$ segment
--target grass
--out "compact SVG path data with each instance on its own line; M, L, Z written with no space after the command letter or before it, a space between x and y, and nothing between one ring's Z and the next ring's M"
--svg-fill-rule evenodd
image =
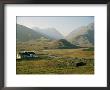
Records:
M39 58L32 60L17 60L16 63L16 73L19 74L94 74L94 51L89 50L91 51L86 50L86 51L81 48L82 49L60 49L46 50L42 50L38 52L37 51ZM75 66L76 61L77 62L79 62L82 61L86 62L86 65L78 67ZM51 55L52 56L57 56L55 57L50 57L52 58L48 57Z

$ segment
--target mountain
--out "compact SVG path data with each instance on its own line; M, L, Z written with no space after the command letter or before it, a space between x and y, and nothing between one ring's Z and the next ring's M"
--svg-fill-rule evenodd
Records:
M72 44L66 40L65 39L61 39L59 40L54 40L48 43L48 48L51 49L65 49L78 48L77 46Z
M31 40L34 40L42 38L48 38L46 39L50 38L44 35L29 28L25 26L18 24L16 26L16 37L17 43L18 41L23 42Z
M43 34L51 38L52 39L56 39L56 40L60 39L64 39L64 36L60 33L54 28L41 29L40 29L36 27L35 27L32 29Z
M77 29L72 31L67 37L66 35L66 39L73 44L74 44L81 47L93 47L94 45L94 23L90 23L89 25L77 28Z
M45 42L43 41L47 42L47 45L50 45L46 47L55 48L76 48L76 46L83 47L93 47L94 45L94 23L92 23L90 24L89 25L80 27L75 30L72 31L68 36L64 37L63 36L63 35L58 32L55 28L50 28L44 29L34 28L32 29L22 25L17 24L16 31L16 39L18 43L20 40L20 42L33 41L37 40L37 42L40 41ZM66 40L64 39L65 37L66 39Z

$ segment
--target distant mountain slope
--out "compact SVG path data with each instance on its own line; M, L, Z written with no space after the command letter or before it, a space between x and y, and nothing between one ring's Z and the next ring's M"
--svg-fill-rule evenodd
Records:
M53 39L59 40L57 39L64 39L64 36L54 28L41 29L40 29L36 27L34 27L33 30L34 30L48 36L49 37Z
M87 26L82 27L78 28L70 33L67 37L66 35L66 39L73 44L83 47L93 47L94 43L94 23L92 23Z
M26 41L39 39L43 37L44 38L49 38L47 36L43 35L42 34L31 29L25 26L17 24L16 29L16 39L18 43L18 41L25 42Z
M66 49L77 48L77 46L72 44L66 40L65 39L62 39L58 40L54 40L48 43L49 48L50 48L53 49L51 48L56 49Z

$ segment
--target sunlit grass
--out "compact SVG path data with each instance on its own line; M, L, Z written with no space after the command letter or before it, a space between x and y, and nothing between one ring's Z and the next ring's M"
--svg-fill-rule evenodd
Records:
M94 52L92 51L84 51L81 49L57 49L53 50L45 50L39 53L43 55L39 55L39 58L32 60L17 60L16 67L16 73L19 74L94 74ZM83 58L85 59L87 64L84 66L76 67L74 66L75 62L79 62L80 61L79 59ZM59 58L49 58L48 55L56 55L62 57L61 59ZM72 60L68 60L68 58L75 58L75 57L79 58L75 60L74 59Z

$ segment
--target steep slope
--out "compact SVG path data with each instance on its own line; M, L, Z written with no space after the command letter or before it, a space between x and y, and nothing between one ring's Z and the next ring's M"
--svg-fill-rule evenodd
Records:
M34 27L33 30L34 30L48 36L49 37L53 39L57 39L56 40L60 39L64 39L63 35L60 33L54 28L41 29L40 29L36 27Z
M93 47L94 45L94 23L92 23L87 26L81 27L71 32L66 38L67 40L73 44L74 44L81 47Z
M43 37L44 38L49 38L47 36L43 35L42 34L31 29L25 26L17 24L16 27L16 38L17 42L20 41L21 42L25 42L26 41L39 39Z

